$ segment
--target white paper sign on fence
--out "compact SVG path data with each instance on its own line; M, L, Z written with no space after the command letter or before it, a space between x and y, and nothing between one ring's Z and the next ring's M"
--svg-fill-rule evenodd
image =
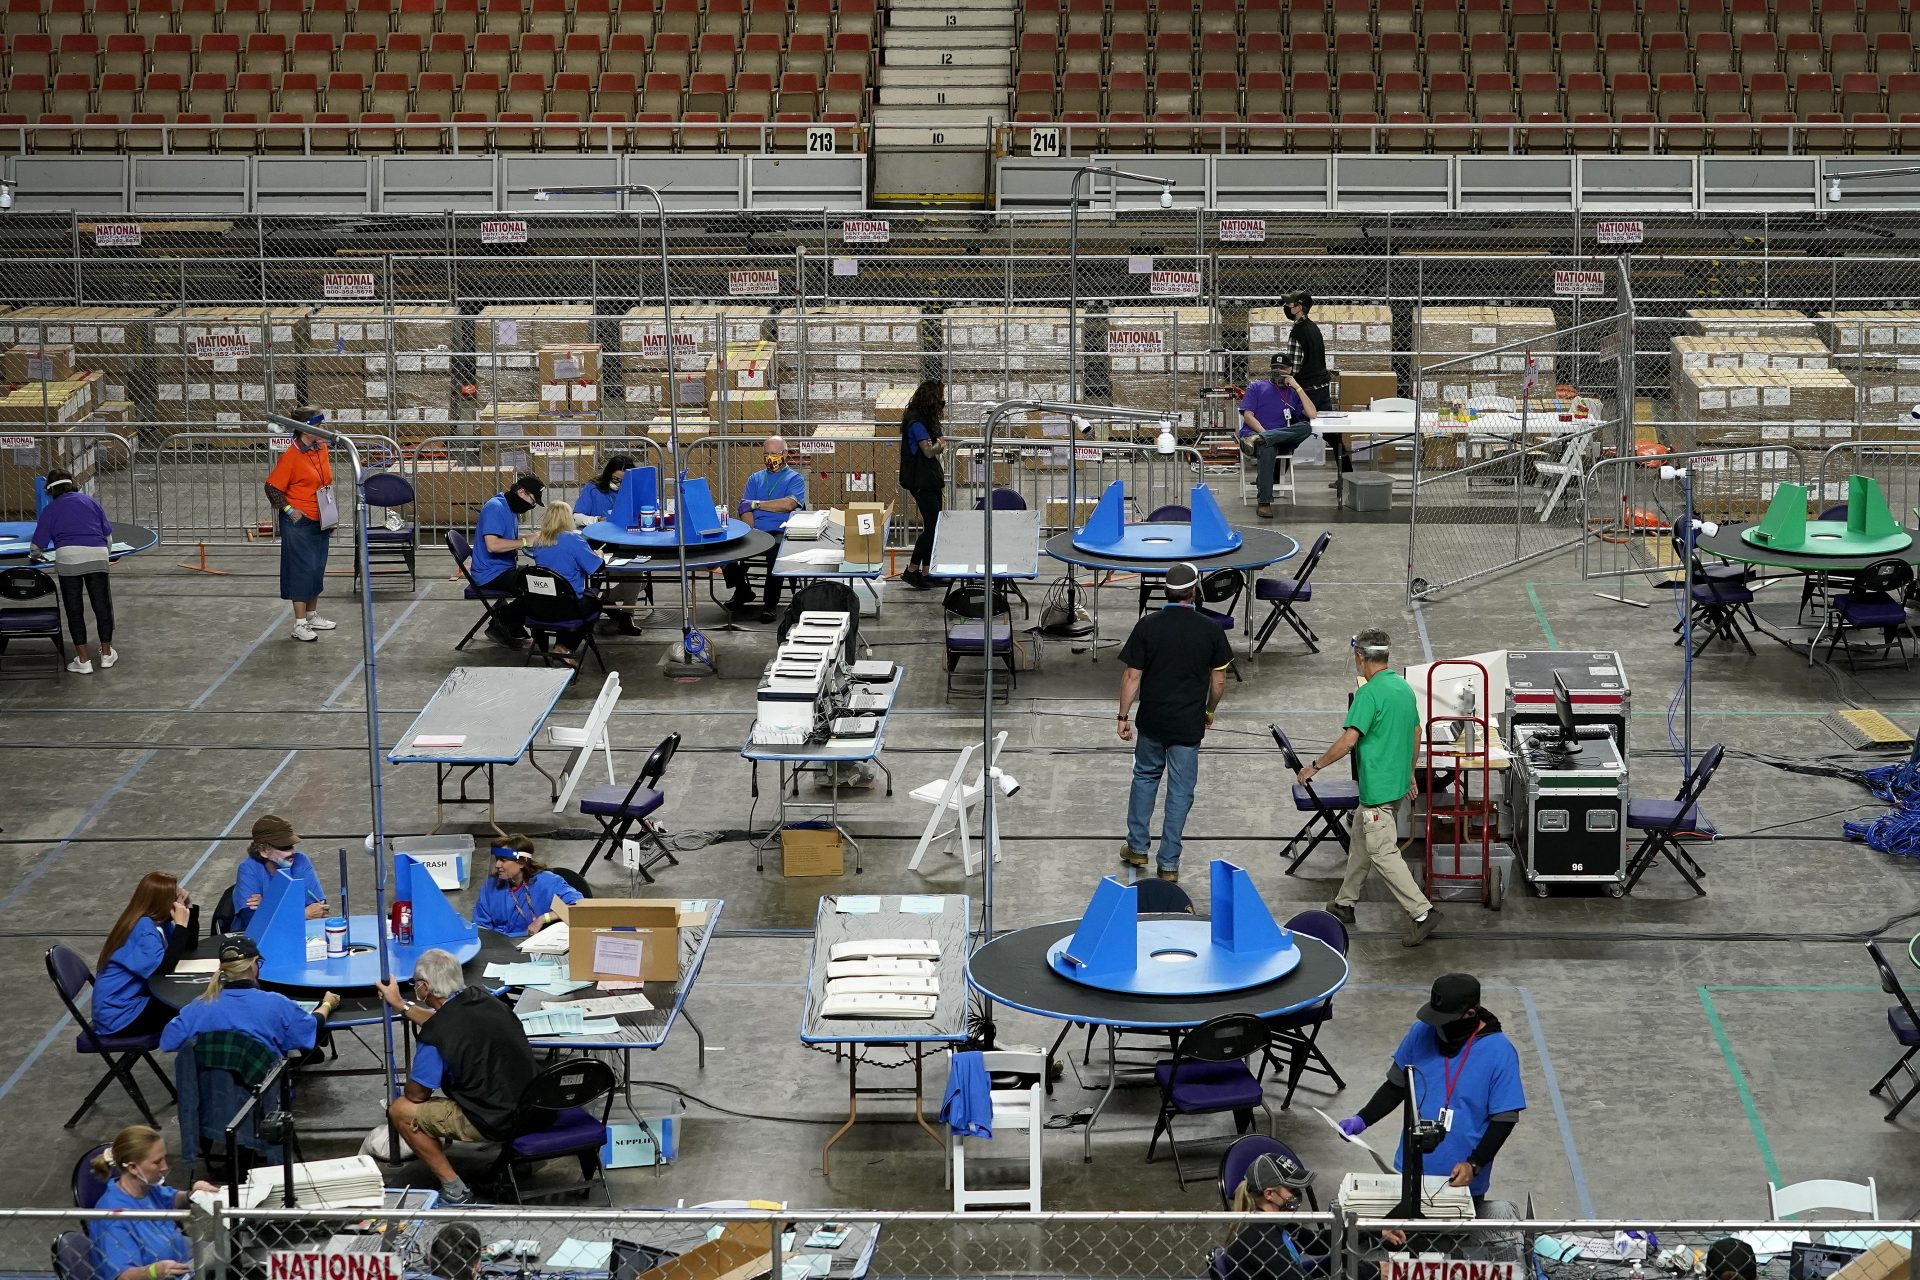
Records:
M527 243L529 238L529 224L523 220L490 220L479 223L479 239L482 244L510 244Z

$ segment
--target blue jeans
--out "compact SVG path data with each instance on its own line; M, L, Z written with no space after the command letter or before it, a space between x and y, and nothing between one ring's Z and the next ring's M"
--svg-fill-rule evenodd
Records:
M1145 853L1150 842L1149 823L1163 772L1168 778L1161 842L1157 858L1160 870L1178 870L1184 825L1194 797L1197 778L1198 745L1165 745L1136 729L1134 764L1127 819L1127 847Z
M1279 457L1290 457L1300 444L1312 435L1311 423L1304 419L1291 420L1285 428L1257 433L1255 437L1256 452L1255 457L1257 500L1260 505L1271 505L1274 484L1277 474Z

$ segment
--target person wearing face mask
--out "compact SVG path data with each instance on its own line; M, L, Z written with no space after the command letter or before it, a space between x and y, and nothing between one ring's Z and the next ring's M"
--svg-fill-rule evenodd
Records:
M431 948L417 956L412 981L415 1002L406 1001L394 980L375 985L385 1003L414 1024L419 1046L402 1095L387 1108L399 1136L440 1182L442 1205L472 1204L474 1194L448 1161L444 1144L453 1141L476 1143L498 1142L511 1135L520 1098L536 1074L534 1055L519 1018L508 1006L481 988L466 986L458 961L446 950ZM437 1086L447 1096L435 1099L431 1094ZM422 1066L429 1050L433 1061Z
M162 1133L146 1125L132 1125L118 1132L109 1149L94 1158L91 1167L94 1177L111 1180L95 1207L103 1211L178 1211L187 1205L191 1193L168 1186L169 1165ZM88 1220L88 1233L103 1263L96 1273L100 1280L168 1280L189 1274L193 1258L191 1244L177 1221L104 1217ZM216 1185L200 1180L192 1184L192 1191L218 1192Z
M518 477L510 487L484 503L477 518L469 570L475 586L486 587L515 569L519 553L529 544L521 534L520 519L542 503L545 485L537 475L527 474ZM506 647L519 649L525 636L515 601L508 599L495 602L488 635Z
M581 529L605 520L611 516L615 496L623 483L627 472L636 465L632 456L617 454L606 459L598 476L582 487L572 507L572 523ZM643 591L650 588L650 582L631 580L602 583L602 600L615 606L607 611L623 634L638 634L640 629L635 613Z
M1356 923L1355 907L1370 871L1377 871L1411 922L1401 945L1416 948L1440 925L1441 913L1424 896L1401 856L1398 841L1398 809L1415 792L1414 763L1419 716L1416 698L1404 678L1390 668L1389 638L1383 630L1367 629L1349 639L1361 684L1350 705L1342 733L1318 759L1300 769L1296 779L1303 786L1351 751L1357 760L1358 801L1345 876L1327 910L1350 927Z
M1481 1006L1481 985L1473 975L1455 973L1439 976L1432 985L1430 997L1395 1052L1386 1079L1357 1114L1339 1122L1340 1131L1351 1138L1378 1121L1400 1112L1410 1080L1416 1090L1420 1119L1439 1122L1447 1132L1438 1147L1423 1159L1427 1176L1446 1176L1451 1186L1467 1188L1478 1206L1488 1192L1493 1160L1510 1135L1526 1105L1516 1048L1504 1033L1499 1019ZM1400 1166L1405 1149L1396 1152L1395 1165Z
M280 597L291 602L295 621L292 636L297 641L316 642L319 632L334 630L337 624L318 615L317 603L323 589L332 533L339 520L327 443L316 435L295 431L291 446L281 453L265 482L265 493L278 513L281 550ZM305 407L292 416L313 426L324 422L324 413Z
M262 902L272 877L284 871L298 881L306 900L305 918L320 919L329 915L328 901L317 872L308 856L297 848L298 839L290 823L284 818L269 813L253 824L247 855L238 867L233 893L232 930L245 931Z
M474 924L514 938L525 937L559 920L557 905L579 902L581 893L535 859L533 842L522 835L508 838L492 847L493 874L481 887L473 915Z
M1225 1249L1222 1267L1215 1273L1227 1280L1295 1280L1324 1271L1324 1260L1329 1248L1323 1239L1307 1239L1289 1223L1253 1223L1239 1230ZM1233 1213L1297 1213L1305 1211L1304 1197L1313 1180L1313 1173L1288 1154L1269 1152L1255 1159L1234 1195Z
M758 560L767 570L766 597L757 620L768 624L775 620L783 580L770 571L778 553L778 536L793 512L807 506L806 478L785 463L786 445L780 436L771 436L764 443L764 467L746 480L738 508L739 515L749 520L754 528L775 535L776 545ZM723 579L733 592L724 605L731 612L742 613L754 605L754 595L748 583L749 562L735 561L723 567Z

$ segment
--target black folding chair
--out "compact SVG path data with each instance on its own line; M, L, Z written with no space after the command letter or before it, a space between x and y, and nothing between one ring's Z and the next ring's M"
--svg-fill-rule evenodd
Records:
M1253 598L1270 602L1271 610L1256 634L1253 652L1260 653L1280 622L1284 620L1307 645L1311 653L1318 653L1317 635L1297 612L1295 606L1312 600L1311 577L1330 543L1330 532L1323 531L1291 579L1257 578Z
M25 607L0 608L0 654L4 654L10 641L34 639L50 642L56 650L55 664L44 672L47 678L62 679L68 660L58 604L57 587L53 576L39 569L26 567L0 568L0 599Z
M557 660L570 667L581 668L587 655L591 655L605 673L607 667L594 635L594 625L602 614L597 600L582 599L567 580L551 570L536 566L519 569L513 576L513 598L520 607L523 624L534 640L525 660L529 664L537 655L547 667ZM568 654L554 653L552 644L563 641L572 647Z
M94 1105L110 1084L118 1080L150 1126L159 1126L134 1077L133 1066L144 1061L172 1099L176 1097L173 1084L152 1055L159 1047L159 1034L98 1033L78 1004L81 993L94 984L95 975L80 954L63 945L55 945L45 953L46 968L62 1001L79 1030L74 1043L76 1053L98 1055L108 1068L64 1126L72 1129Z
M655 855L642 861L636 869L645 881L652 883L651 866L663 861L677 866L677 860L648 818L665 801L658 784L681 742L681 734L671 733L649 753L633 783L624 789L616 783L597 787L581 798L579 811L596 819L601 831L579 872L583 878L603 851L614 850L638 826L642 835L656 847Z
M1237 625L1236 608L1247 587L1247 576L1240 569L1220 569L1206 575L1199 583L1196 610L1200 615L1216 623L1230 638ZM1230 646L1230 660L1229 669L1238 683L1243 680Z
M1270 1038L1266 1025L1258 1018L1247 1014L1228 1014L1206 1021L1179 1036L1171 1058L1155 1066L1155 1078L1160 1090L1160 1107L1146 1158L1152 1163L1161 1134L1168 1136L1180 1185L1184 1191L1185 1178L1172 1122L1176 1116L1232 1112L1237 1135L1252 1128L1254 1108L1267 1113L1269 1134L1274 1120L1265 1102L1263 1087L1245 1060L1252 1055L1263 1052Z
M364 478L363 491L369 510L366 534L369 572L374 572L377 564L403 565L408 576L410 590L417 585L416 553L418 528L409 509L416 503L413 485L403 477L390 472L376 472ZM357 583L360 565L356 555L354 569ZM390 512L398 518L390 522L387 517Z
M1890 1085L1896 1075L1905 1069L1914 1082L1912 1087L1898 1099L1883 1118L1892 1122L1904 1108L1920 1096L1920 1069L1910 1065L1920 1052L1920 1014L1905 991L1896 972L1876 942L1870 940L1866 945L1880 975L1883 990L1894 997L1898 1004L1887 1009L1887 1020L1897 1043L1906 1051L1870 1090L1870 1095L1878 1096Z
M1280 852L1282 859L1290 859L1285 874L1293 875L1319 844L1331 841L1341 848L1343 855L1350 850L1350 835L1342 815L1355 812L1359 806L1357 781L1317 778L1311 783L1292 782L1291 792L1295 810L1309 814L1307 823L1294 834ZM1287 735L1276 723L1269 729L1281 752L1290 777L1296 776L1303 766ZM1293 849L1303 840L1308 841L1296 854Z
M456 651L463 651L466 646L482 628L499 621L495 611L495 605L512 599L512 591L504 586L479 586L470 573L471 545L464 534L456 529L446 533L445 542L458 568L459 574L465 584L464 597L481 603L483 611L482 615L455 646Z
M613 1094L620 1085L613 1068L596 1058L574 1057L554 1062L540 1071L521 1095L511 1136L501 1144L491 1178L513 1204L589 1190L597 1183L611 1208L612 1200L600 1155L606 1140ZM544 1190L529 1198L521 1186L519 1175L544 1162L569 1157L576 1159L582 1173L579 1182Z
M1724 747L1716 743L1708 749L1683 782L1674 800L1629 800L1626 823L1629 829L1647 832L1644 839L1629 859L1623 892L1630 894L1657 856L1664 856L1700 897L1707 893L1700 881L1706 872L1679 842L1684 833L1698 829L1703 820L1698 810L1698 802L1722 760Z

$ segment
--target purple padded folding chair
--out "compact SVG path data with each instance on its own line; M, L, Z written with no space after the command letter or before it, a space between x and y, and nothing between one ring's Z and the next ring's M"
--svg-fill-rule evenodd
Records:
M159 1048L159 1034L129 1035L96 1033L89 1017L79 1008L79 998L94 981L94 973L81 956L66 945L55 945L45 953L46 970L67 1010L79 1029L74 1044L76 1053L99 1055L108 1069L63 1127L72 1128L87 1114L111 1082L119 1080L150 1127L159 1125L133 1077L133 1064L144 1061L160 1081L171 1100L177 1097L174 1087L151 1054Z

